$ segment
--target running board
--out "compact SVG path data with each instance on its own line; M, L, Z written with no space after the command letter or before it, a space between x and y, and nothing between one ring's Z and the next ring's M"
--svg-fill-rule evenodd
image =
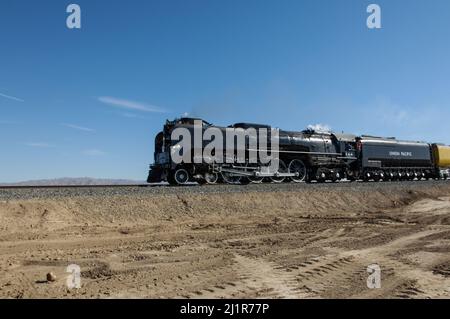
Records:
M299 173L285 173L275 172L277 173L262 172L256 171L252 172L248 172L235 169L223 168L219 170L219 172L223 172L230 173L239 176L255 177L253 176L260 177L298 177Z

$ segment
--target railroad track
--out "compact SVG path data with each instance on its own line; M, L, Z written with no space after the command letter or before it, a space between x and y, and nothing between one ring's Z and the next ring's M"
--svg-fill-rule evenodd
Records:
M0 185L0 190L5 189L5 190L10 189L47 189L64 188L110 188L133 187L157 187L168 186L164 184L107 184L101 185L4 185L6 186Z
M0 185L0 190L29 189L48 189L71 188L77 189L90 188L134 188L132 187L141 188L174 188L179 189L187 187L213 188L222 187L251 187L278 186L282 187L288 185L296 186L309 185L313 185L316 187L320 185L328 186L335 185L404 185L433 183L431 184L440 183L445 183L450 181L450 178L446 180L425 180L403 181L381 181L377 182L373 181L367 182L359 181L353 182L347 181L331 182L319 183L315 182L309 183L279 183L243 184L229 184L199 185L196 183L191 183L180 186L167 185L167 183L151 184L146 183L140 184L110 184L76 185Z
M431 187L436 189L450 184L446 180L431 181L382 182L353 182L321 183L281 183L283 184L272 183L237 185L222 184L198 186L194 184L182 186L172 186L165 184L139 184L117 185L59 185L37 186L26 186L20 185L0 186L0 201L31 199L36 199L80 197L138 196L169 195L210 194L243 193L241 192L254 193L262 193L275 192L279 193L288 192L317 191L351 191L358 190L365 191L394 192L403 190L414 191L429 190Z

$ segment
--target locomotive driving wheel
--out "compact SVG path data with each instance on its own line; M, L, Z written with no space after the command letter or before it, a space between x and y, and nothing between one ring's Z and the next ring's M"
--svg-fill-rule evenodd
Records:
M298 183L305 181L307 176L307 172L306 167L303 161L296 159L295 159L290 162L288 169L288 173L298 174L295 176L290 177L293 182Z
M288 169L286 165L283 160L280 159L279 161L278 173L285 173L289 170ZM269 178L275 183L280 183L284 182L285 178L286 177L278 176L273 176Z
M218 174L213 172L208 172L204 174L204 179L207 184L216 184L218 180Z
M263 182L264 178L264 177L253 175L247 177L250 182L250 183L259 184ZM246 169L249 173L250 172L256 173L258 171L255 169L251 169L253 168L257 168L253 166L247 166Z
M242 176L236 174L231 172L222 171L221 174L222 177L224 182L228 184L239 184L241 180Z

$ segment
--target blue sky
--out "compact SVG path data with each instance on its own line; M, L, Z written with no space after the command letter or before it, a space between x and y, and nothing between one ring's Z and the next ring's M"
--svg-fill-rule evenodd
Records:
M174 118L186 112L221 125L243 121L258 122L292 130L300 130L311 124L324 123L335 130L449 143L448 122L450 115L450 2L446 0L368 0L146 0L116 1L97 0L49 1L1 0L0 8L0 182L68 176L145 179L148 165L152 160L154 135L160 130L166 118ZM69 30L66 26L66 6L71 3L80 4L82 11L82 30ZM382 30L369 30L366 26L366 7L374 2L382 7Z

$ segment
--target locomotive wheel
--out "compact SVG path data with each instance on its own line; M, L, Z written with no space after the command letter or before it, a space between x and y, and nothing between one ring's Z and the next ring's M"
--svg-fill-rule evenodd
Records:
M219 177L217 173L210 173L208 172L204 174L204 179L207 184L216 184L218 180L218 176Z
M248 179L251 183L255 184L259 184L263 182L264 178L264 177L249 176Z
M396 181L402 180L401 179L400 172L396 171L393 172L394 176L393 180Z
M290 162L288 169L288 173L296 173L299 175L295 177L290 177L290 178L293 182L298 183L302 182L306 180L307 172L305 164L301 160L295 159Z
M226 172L221 172L222 177L225 183L230 184L238 184L241 180L241 176L233 175L232 173Z
M349 170L350 171L347 171L346 177L348 181L353 182L357 180L358 180L358 176L357 173L354 172Z
M250 176L248 177L247 177L250 182L250 183L259 184L263 182L264 178L265 177L255 176Z
M323 172L323 170L319 168L316 172L315 174L315 178L318 183L325 183L327 178L327 176L325 172L324 170Z
M263 182L264 178L265 177L257 176L248 176L247 178L250 183L259 184ZM253 171L252 169L251 171Z
M279 165L278 172L282 173L286 173L288 170L286 164L280 158L279 163ZM280 183L284 182L285 178L286 177L281 177L273 176L269 178L271 179L271 181L275 183Z
M334 172L332 175L331 180L334 184L335 183L341 180L341 174L338 172Z
M189 180L189 174L185 169L181 168L179 168L174 172L173 177L177 185L185 185Z

